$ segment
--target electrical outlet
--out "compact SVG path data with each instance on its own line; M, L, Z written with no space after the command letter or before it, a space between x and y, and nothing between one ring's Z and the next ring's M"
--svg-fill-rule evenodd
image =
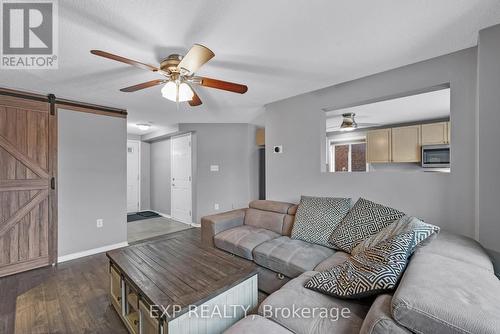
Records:
M214 205L214 210L219 210L219 205L220 204L216 203Z
M103 219L98 219L97 218L96 223L97 228L102 228L103 226Z

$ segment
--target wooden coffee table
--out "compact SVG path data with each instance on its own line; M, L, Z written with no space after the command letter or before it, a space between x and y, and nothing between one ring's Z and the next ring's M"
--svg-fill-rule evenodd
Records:
M199 229L192 229L171 234L165 237L107 252L110 263L110 296L111 302L130 332L135 334L166 333L172 334L183 333L220 333L245 316L245 310L251 310L257 306L258 295L256 266L251 262L213 248L206 247L201 245Z

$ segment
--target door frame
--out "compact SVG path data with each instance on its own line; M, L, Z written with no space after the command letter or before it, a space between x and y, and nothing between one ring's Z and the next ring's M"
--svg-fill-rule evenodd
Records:
M171 171L170 180L170 194L171 196L170 201L170 205L171 209L170 216L175 219L172 214L173 204L173 190L172 183L173 179L172 175L173 169L173 139L178 138L189 136L190 140L190 153L191 157L190 162L191 160L191 167L190 165L191 170L190 185L191 205L190 209L191 215L191 221L187 224L197 224L193 219L193 212L194 214L193 205L193 146L192 141L193 143L193 137L192 132L188 132L170 137L170 173Z
M141 182L142 178L141 161L141 141L136 139L127 139L127 145L129 141L130 142L136 142L138 145L138 173L138 180L137 193L138 203L137 212L141 211L142 204L141 199ZM128 171L128 164L127 166L127 173ZM127 209L127 213L129 213L128 208Z

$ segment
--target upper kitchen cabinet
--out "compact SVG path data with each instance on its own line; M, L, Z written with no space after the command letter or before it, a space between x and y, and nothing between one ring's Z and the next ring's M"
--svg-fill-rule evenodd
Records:
M322 107L326 114L326 146L321 149L327 155L321 154L321 171L338 172L358 172L427 171L446 172L450 171L449 154L451 109L450 104L450 88L448 84L424 88L414 92L400 93L362 101L358 104L344 105L338 108L334 105Z
M392 145L392 162L421 162L421 125L414 125L412 126L408 126L392 128L391 147Z
M391 128L385 129L374 130L368 131L366 136L367 154L367 163L386 163L391 162Z
M449 122L441 122L437 123L424 124L421 126L422 130L421 131L422 145L426 145L449 144Z
M447 142L450 143L451 143L451 124L449 120L447 123Z

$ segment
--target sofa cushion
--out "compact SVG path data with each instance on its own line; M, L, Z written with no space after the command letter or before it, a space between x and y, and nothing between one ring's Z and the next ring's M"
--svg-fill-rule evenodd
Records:
M415 253L423 253L437 254L454 259L469 263L469 264L481 267L489 271L494 272L493 263L482 246L476 241L470 238L444 231L441 231L432 242L429 243L424 246L417 249Z
M253 251L253 256L255 263L291 278L295 277L306 271L312 270L316 265L336 252L326 247L309 243L299 240L294 240L286 236L282 236L265 242L256 247Z
M409 216L405 216L396 220L386 227L381 230L380 232L369 237L360 242L352 251L353 255L361 253L365 250L371 248L381 241L389 239L396 235L408 232L413 232L413 245L410 253L412 253L417 246L427 240L431 240L440 231L439 227L426 223L414 217Z
M278 323L295 333L336 334L355 333L359 333L363 320L370 307L370 301L343 300L321 294L304 288L304 284L317 272L307 272L285 284L281 289L268 296L261 304L259 308L259 314ZM293 313L287 315L288 311L292 312L296 310L295 314ZM326 313L322 312L326 309Z
M272 231L281 235L283 230L284 221L287 214L282 213L278 213L270 211L266 211L250 208L246 210L244 222L245 225L261 228L267 229Z
M225 230L239 226L243 226L246 209L239 209L213 215L205 216L201 218L201 239L203 244L209 246L214 247L214 236L219 233Z
M333 296L343 298L362 298L393 290L396 286L406 266L409 255L413 245L414 232L410 232L397 235L389 239L380 242L374 246L365 250L361 253L351 256L343 263L334 267L329 271L316 274L311 280L306 283L305 287L313 290Z
M253 259L252 250L257 246L264 242L280 236L279 234L269 230L246 225L241 226L226 230L214 236L214 240L215 246L231 253L242 257L251 260Z
M333 231L346 215L350 207L350 199L346 198L318 197L302 196L296 213L295 220L291 234L292 239L296 239L328 247L332 247L328 240Z
M500 281L491 271L481 268L470 263L436 254L415 252L401 281L392 300L392 314L395 321L414 332L419 333L498 333L500 326ZM466 252L461 252L466 256Z
M359 334L385 334L389 333L394 334L412 334L409 330L395 322L391 314L391 305L392 295L384 294L378 296L375 300L365 318Z
M227 334L254 334L259 333L282 334L294 334L288 330L280 325L259 315L249 315L238 322L222 333Z
M335 266L343 263L349 258L349 254L341 251L337 251L331 256L327 258L323 261L318 264L314 269L314 271L322 272L327 271L331 269Z
M268 200L254 200L249 203L249 208L257 209L259 210L268 211L285 214L296 214L289 211L294 211L293 207L296 205L292 203L283 202Z
M377 233L392 222L404 216L404 213L392 208L361 198L360 198L351 209L343 220L333 232L330 238L330 243L337 249L350 253L361 241L370 236Z

